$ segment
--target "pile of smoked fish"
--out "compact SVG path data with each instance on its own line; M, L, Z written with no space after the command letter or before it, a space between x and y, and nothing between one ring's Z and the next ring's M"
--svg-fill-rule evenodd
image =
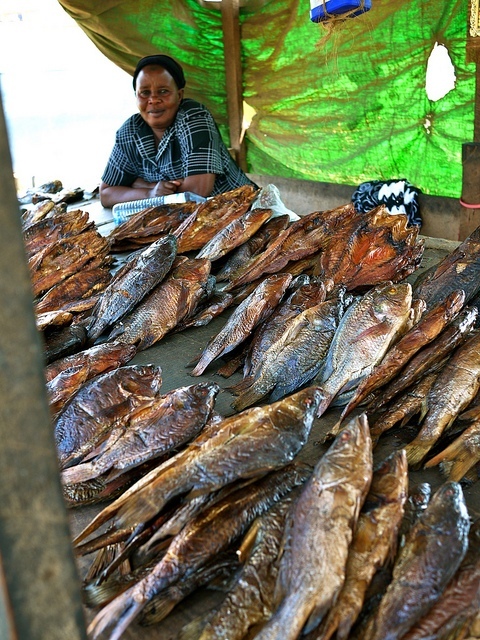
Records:
M296 220L255 205L259 193L249 185L206 201L147 208L102 237L81 210L65 212L39 204L22 219L37 321L45 346L45 376L65 500L72 509L94 504L99 508L73 542L78 558L92 558L82 584L91 638L120 638L131 625L159 625L188 596L208 587L222 590L218 606L178 631L179 640L212 639L400 640L480 638L480 522L468 507L464 492L480 477L480 333L477 319L480 287L480 227L434 267L416 277L425 250L417 228L381 207L359 215L350 204L327 211L317 211ZM171 334L203 326L219 315L226 322L190 361L192 384L163 392L161 365L132 365L133 356ZM339 418L325 430L316 460L306 462L301 455L314 429L334 407ZM235 372L241 379L228 388L234 398L228 417L215 410L220 386L209 379L214 373L228 378ZM406 445L375 456L388 431L398 429L411 434ZM439 487L410 483L411 471L440 468L443 480Z

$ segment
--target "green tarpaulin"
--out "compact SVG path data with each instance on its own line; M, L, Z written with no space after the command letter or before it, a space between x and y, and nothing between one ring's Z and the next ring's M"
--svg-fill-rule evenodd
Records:
M462 143L473 142L475 79L475 65L466 61L468 0L372 0L372 10L334 25L331 30L310 21L310 0L253 1L240 8L242 65L244 99L257 112L246 135L248 170L253 173L351 185L373 179L406 178L426 193L459 198L462 180ZM100 3L92 0L59 0L61 4L109 59L131 73L139 57L157 52L167 53L180 61L188 78L186 95L202 101L211 109L228 144L225 72L221 12L201 6L196 0L106 0ZM436 102L429 100L425 91L426 63L435 43L446 45L455 69L456 87Z

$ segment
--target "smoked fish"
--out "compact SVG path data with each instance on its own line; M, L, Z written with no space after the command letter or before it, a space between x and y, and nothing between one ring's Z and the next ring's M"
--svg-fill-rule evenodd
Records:
M97 515L77 537L75 543L80 543L105 522L111 520L114 527L127 527L148 521L162 510L172 498L192 491L191 497L204 493L215 491L239 479L254 478L271 470L284 466L294 458L304 445L310 432L319 399L318 392L312 387L266 407L256 407L223 419L205 435L201 434L183 450L145 476L118 499Z
M341 319L321 368L312 383L320 386L324 396L319 411L319 417L338 395L353 390L373 369L383 358L392 344L403 331L409 320L412 300L412 291L410 283L393 284L389 282L370 289L366 294L357 298L347 309Z
M306 634L318 625L336 599L344 582L348 552L353 536L353 531L372 479L372 453L367 418L363 414L352 419L338 435L324 455L320 459L288 515L281 555L275 597L275 601L280 604L271 619L257 635L255 640L293 640L299 637L302 631Z
M253 330L270 315L279 302L292 279L290 274L277 274L266 279L237 307L221 330L212 338L204 349L191 375L196 376L201 375L212 361L224 354L228 353L249 337Z
M451 426L455 419L470 403L480 389L480 331L473 334L464 344L458 347L449 359L436 379L426 398L427 411L419 432L414 440L408 444L406 448L408 461L411 466L419 466L443 432Z
M146 249L131 256L125 264L114 276L102 295L97 305L93 308L91 320L87 329L89 340L93 342L101 335L104 330L131 311L168 273L174 261L177 251L177 241L173 235L166 235Z
M467 551L470 521L462 490L458 483L446 482L436 491L424 512L413 526L397 559L393 571L393 577L365 633L364 640L396 640L403 637L432 607L438 601L447 585L455 574Z
M159 394L162 381L162 372L160 367L151 365L126 365L91 379L66 403L56 420L54 426L54 436L61 469L79 462L86 455L99 446L110 434L113 428L123 428L132 413L153 403Z
M335 635L336 640L346 640L355 621L362 608L367 589L376 571L395 556L399 530L404 513L404 507L408 490L408 466L404 449L392 454L374 469L371 485L357 523L347 559L345 582L319 633L314 634L317 640L328 640Z
M263 478L240 489L196 517L173 539L161 560L146 577L115 598L100 611L89 626L88 632L94 640L107 628L113 628L112 638L119 638L134 619L157 593L206 564L214 556L226 550L228 546L246 530L253 520L285 495L294 487L303 483L311 470L293 464L269 474Z
M87 481L109 471L109 480L147 461L170 452L196 437L209 419L220 388L214 383L206 382L175 389L155 399L153 403L131 417L123 434L91 460L64 470L61 476L63 483L70 484Z
M172 330L186 317L192 314L199 300L203 298L205 288L208 284L211 265L209 260L188 259L180 256L175 262L169 275L152 290L133 310L117 322L108 336L108 340L116 339L136 345L138 350L144 350L162 339L168 332Z

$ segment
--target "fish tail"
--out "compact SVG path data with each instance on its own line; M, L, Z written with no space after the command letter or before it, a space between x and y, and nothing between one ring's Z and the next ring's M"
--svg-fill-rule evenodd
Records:
M84 463L64 469L61 473L61 480L64 485L72 484L76 484L87 481L96 477L98 475L94 463Z
M480 455L476 455L466 446L463 438L459 437L445 449L427 462L424 467L432 467L441 464L445 464L445 470L448 470L448 479L452 481L459 482L478 461ZM451 463L448 467L445 463Z
M322 396L317 409L316 417L319 418L323 415L330 405L334 397L330 394L325 394L321 386L318 389Z
M190 375L195 376L201 376L207 367L215 358L211 356L209 352L203 352L196 365L194 369L192 370Z
M90 624L87 631L89 637L95 640L107 629L111 629L109 637L109 640L119 640L129 625L137 616L144 607L147 602L142 598L134 597L134 593L138 591L136 585L115 598L102 609L98 613Z
M422 462L430 450L434 443L427 441L422 441L418 439L413 441L405 447L405 452L406 450L408 464L412 469L416 469L420 468Z
M261 393L256 391L254 387L252 387L246 391L236 398L231 404L232 408L233 408L237 411L242 411L248 407L253 405L260 400L265 397L266 393Z

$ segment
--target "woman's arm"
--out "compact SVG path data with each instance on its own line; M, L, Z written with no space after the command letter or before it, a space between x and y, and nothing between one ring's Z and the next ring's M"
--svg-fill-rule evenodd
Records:
M100 184L100 199L102 206L111 208L114 204L164 195L169 195L178 191L182 183L182 180L162 181L155 183L148 183L142 179L138 179L130 186L112 186L107 184L102 181Z

